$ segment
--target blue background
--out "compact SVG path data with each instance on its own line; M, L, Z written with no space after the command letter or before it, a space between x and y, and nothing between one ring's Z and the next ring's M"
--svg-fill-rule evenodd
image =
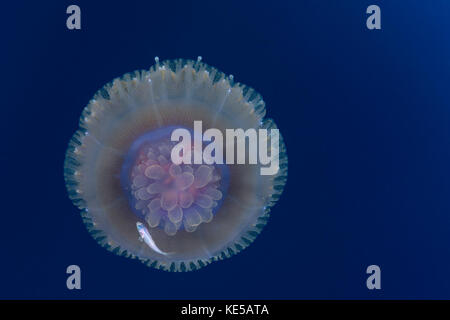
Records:
M424 1L217 1L173 2L129 1L10 1L2 6L0 28L2 37L1 64L1 229L0 298L142 298L146 299L195 298L315 298L369 298L450 298L450 108L450 2L444 0ZM130 71L151 67L155 58L195 58L199 55L206 62L259 91L267 104L268 116L274 118L285 138L289 159L288 182L267 226L255 242L241 254L191 273L169 273L148 268L138 262L113 255L97 245L87 232L76 209L67 197L63 177L63 160L68 141L76 129L82 109L97 90L114 78ZM370 31L366 28L366 7L377 3L382 9L382 30ZM78 3L82 12L82 31L71 31L66 28L66 7ZM78 264L82 271L82 291L66 290L66 266ZM369 291L365 286L367 265L378 264L382 269L381 290Z

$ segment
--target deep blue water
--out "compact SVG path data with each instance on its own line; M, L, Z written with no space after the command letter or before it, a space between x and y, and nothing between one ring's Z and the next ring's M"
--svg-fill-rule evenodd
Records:
M3 4L0 28L2 37L1 64L2 119L1 124L1 229L0 298L255 298L445 298L450 299L450 92L450 2L444 0L424 1L282 1L177 1L131 1L20 1ZM76 129L81 111L95 92L110 80L124 73L152 66L154 57L195 59L199 54L206 62L259 91L267 103L267 114L276 121L285 139L289 158L288 182L267 226L254 243L241 254L191 273L169 273L148 268L138 262L116 256L97 245L87 232L76 209L67 197L63 177L64 154L69 140ZM382 12L382 30L367 31L365 10L369 4L379 4ZM82 12L82 31L66 30L66 6L78 3ZM66 290L66 266L78 264L82 271L82 291ZM372 264L381 266L381 291L369 291L366 287L366 267Z

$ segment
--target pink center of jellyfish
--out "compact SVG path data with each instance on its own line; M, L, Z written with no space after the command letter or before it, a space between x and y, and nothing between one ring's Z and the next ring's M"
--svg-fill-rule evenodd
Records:
M207 223L211 221L215 213L222 203L228 182L228 169L225 165L185 164L175 165L171 160L171 149L177 142L170 141L170 134L175 127L168 127L153 131L142 136L134 142L127 155L121 174L122 185L128 195L131 207L137 216L144 219L151 228L162 227L167 235L175 235L180 229L189 232L194 232L201 223Z

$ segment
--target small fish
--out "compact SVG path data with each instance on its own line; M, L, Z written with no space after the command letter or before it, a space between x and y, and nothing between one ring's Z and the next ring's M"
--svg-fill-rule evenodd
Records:
M164 252L159 249L156 245L150 234L148 230L141 222L137 222L136 224L138 232L140 237L140 241L142 241L146 243L151 249L160 254L164 255L168 255L169 253Z

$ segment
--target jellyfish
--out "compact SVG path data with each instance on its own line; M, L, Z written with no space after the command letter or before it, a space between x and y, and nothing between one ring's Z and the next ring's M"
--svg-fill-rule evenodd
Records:
M170 138L175 128L182 128L193 131L193 121L202 121L204 128L216 128L222 131L231 128L277 129L275 121L265 118L265 104L261 96L252 88L235 82L233 78L202 62L200 57L196 60L177 59L160 62L157 57L151 69L128 73L107 84L96 93L82 112L77 130L69 143L64 162L64 176L69 197L80 210L82 219L91 235L101 246L118 255L139 260L149 267L176 272L196 270L209 264L232 256L249 246L267 223L271 208L281 196L287 177L287 155L283 140L280 135L278 156L279 170L274 175L260 175L261 164L237 164L215 163L211 164L179 163L172 162L171 153L176 143ZM273 138L269 133L267 143Z

